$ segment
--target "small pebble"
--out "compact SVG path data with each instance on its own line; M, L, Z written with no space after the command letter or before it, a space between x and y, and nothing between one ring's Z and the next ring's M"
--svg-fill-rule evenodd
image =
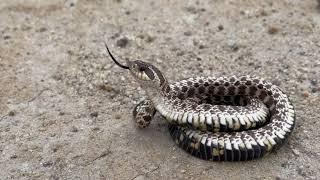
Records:
M60 147L61 146L56 145L58 146L53 147L52 150L54 153L58 151Z
M272 26L268 28L268 33L274 35L272 34L277 34L279 32L279 28Z
M224 27L223 25L219 25L218 28L219 31L221 31L225 28Z
M43 167L49 167L53 165L53 162L51 161L47 161L42 163Z
M288 163L286 162L285 162L281 164L281 167L285 167L284 168L288 167Z
M11 38L11 36L7 35L6 35L2 38L5 40L7 40Z
M126 47L127 46L129 41L128 38L124 37L122 38L118 40L117 39L116 45L122 48Z
M13 111L11 111L7 114L10 116L14 116L15 114L15 112Z
M119 37L121 35L119 33L115 33L115 34L111 36L111 39L114 39Z
M71 127L71 132L78 132L78 129L74 126Z
M22 25L21 30L23 31L27 31L31 29L31 27L30 26Z
M94 131L99 131L101 129L99 127L95 127L91 129Z
M14 154L10 156L10 159L16 159L18 157L16 156L18 155Z
M182 56L186 53L183 51L178 51L177 54L177 56Z
M316 86L318 83L316 79L311 79L313 80L310 80L311 85Z
M120 119L121 118L121 114L116 114L115 117L115 119Z
M98 112L94 112L90 113L90 116L93 117L98 117Z
M201 45L203 44L199 45L199 49L204 49L205 47L205 45Z
M196 8L192 6L188 6L187 8L186 6L186 10L191 13L196 14L197 13L197 9Z
M153 42L156 38L149 35L147 35L145 40L148 44L149 43Z
M191 31L188 31L184 32L184 35L187 36L191 36L192 34L192 32Z
M310 93L308 91L304 91L302 94L303 97L309 97L310 95Z
M281 180L281 179L278 175L277 177L276 175L275 180Z
M315 87L311 89L312 94L313 93L317 93L316 92L320 91L320 87Z
M43 27L42 26L39 30L39 32L43 32L47 31L47 28Z
M297 170L299 175L304 176L306 176L306 173L302 170L304 170L303 167L304 166L299 166Z
M112 86L104 84L102 84L98 86L99 89L104 90L108 92L110 92L114 90Z
M297 53L300 55L303 56L307 55L306 54L306 52L305 51L301 51Z
M300 154L300 152L296 149L292 149L294 155L299 156Z
M228 45L232 51L236 51L240 48L239 47L234 41L230 41L229 40Z
M267 16L268 15L266 11L263 9L262 11L261 9L260 15L263 16Z

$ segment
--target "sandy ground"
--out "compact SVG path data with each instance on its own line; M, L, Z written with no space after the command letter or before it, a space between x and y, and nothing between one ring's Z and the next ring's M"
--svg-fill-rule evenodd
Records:
M0 0L0 9L0 175L1 179L188 179L316 179L320 177L320 137L319 133L320 125L320 10L315 0L258 1L254 0L162 1L102 0L92 1L86 0L80 1ZM171 81L198 75L206 76L237 75L249 74L262 77L275 83L290 95L297 112L297 125L288 143L279 151L264 158L248 162L208 162L192 157L176 146L170 137L164 120L157 115L150 127L144 130L138 130L132 120L132 109L145 95L127 72L115 66L106 55L103 41L107 41L114 54L120 59L139 59L151 62L162 70Z

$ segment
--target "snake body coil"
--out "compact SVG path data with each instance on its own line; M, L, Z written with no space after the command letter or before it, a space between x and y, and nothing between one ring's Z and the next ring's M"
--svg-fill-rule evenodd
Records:
M108 50L109 54L115 62L123 68L129 69L134 78L139 82L141 87L147 92L149 98L138 104L134 109L133 114L138 126L142 128L147 127L156 111L158 111L169 123L169 131L174 141L184 150L195 156L206 160L221 161L240 161L249 160L261 157L278 148L281 146L293 130L295 122L295 112L293 107L286 94L281 91L278 87L262 79L248 76L236 77L235 76L214 78L215 77L199 77L186 79L172 84L169 84L165 77L157 68L150 64L142 61L127 61L127 66L121 65L116 61Z

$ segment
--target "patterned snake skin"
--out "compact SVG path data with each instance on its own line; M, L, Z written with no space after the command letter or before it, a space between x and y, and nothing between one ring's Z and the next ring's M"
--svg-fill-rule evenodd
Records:
M215 77L201 77L191 78L170 84L168 82L160 70L148 63L141 61L127 61L127 66L122 65L116 61L106 45L109 54L116 64L125 69L129 69L132 75L140 85L148 93L148 99L143 101L136 106L133 111L134 118L140 128L144 128L149 125L154 114L157 110L168 121L170 134L175 142L183 149L194 156L207 160L216 161L241 161L250 160L261 157L280 147L291 133L294 127L295 121L295 112L293 107L286 94L281 91L278 87L262 79L248 76L236 77L235 76L214 78Z

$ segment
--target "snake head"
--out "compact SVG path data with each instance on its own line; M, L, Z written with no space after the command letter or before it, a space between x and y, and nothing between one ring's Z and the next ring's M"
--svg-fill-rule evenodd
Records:
M131 73L134 77L137 80L141 83L151 85L158 87L161 87L166 81L165 77L163 75L160 70L151 64L143 61L137 60L135 61L127 61L128 66Z
M148 87L153 87L157 88L161 87L165 84L166 80L166 79L159 69L152 65L152 64L142 61L138 60L132 61L127 60L127 61L126 65L123 65L118 62L111 53L108 48L106 44L105 45L105 46L110 56L115 63L120 67L124 69L128 69L131 73L134 78L140 83L140 85Z

